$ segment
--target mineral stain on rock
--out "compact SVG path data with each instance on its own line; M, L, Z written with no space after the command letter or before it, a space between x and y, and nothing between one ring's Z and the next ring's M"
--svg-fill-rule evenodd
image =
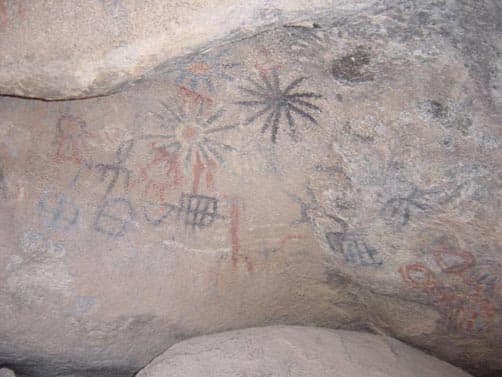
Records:
M463 136L468 135L473 122L467 110L473 102L468 99L462 103L440 102L436 100L426 100L418 104L419 109L425 117L437 122L447 129L449 128L458 130Z
M429 114L432 118L440 120L441 119L446 119L448 116L448 107L435 100L427 100L429 101L424 101L421 105L421 109L425 112Z
M333 76L338 80L353 83L368 81L372 81L375 76L371 73L366 71L364 67L370 64L370 55L366 47L360 46L352 53L344 56L338 59L333 63L332 70Z

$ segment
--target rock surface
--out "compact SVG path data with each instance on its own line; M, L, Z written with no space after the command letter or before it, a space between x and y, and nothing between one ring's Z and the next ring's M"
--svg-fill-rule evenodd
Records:
M107 94L136 79L171 58L203 49L219 40L241 38L281 23L300 22L311 15L335 11L339 13L355 11L371 4L375 0L251 0L247 1L225 0L178 0L174 1L154 0L143 1L129 0L73 0L56 3L48 0L25 3L20 1L0 0L0 94L49 99L79 98Z
M419 376L436 377L469 377L470 375L457 368L391 338L349 331L302 327L292 327L281 326L240 330L196 338L179 343L154 360L144 369L138 373L135 377L235 377L239 376L302 377L415 377Z
M0 368L0 377L16 377L15 373L11 370L7 368Z
M169 347L185 338L232 329L273 324L298 324L371 331L392 336L479 375L502 370L501 136L500 49L500 9L496 2L397 1L380 3L358 14L313 18L309 24L277 28L248 39L169 62L132 87L110 96L74 101L49 102L0 97L0 361L22 375L50 377L71 374L85 376L131 375Z

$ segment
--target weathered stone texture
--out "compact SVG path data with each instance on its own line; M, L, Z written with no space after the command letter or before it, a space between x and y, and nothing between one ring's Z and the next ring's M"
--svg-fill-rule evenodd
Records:
M374 2L374 0L253 0L249 1L221 0L178 0L174 1L152 0L145 1L127 0L74 0L59 2L44 0L26 2L20 1L0 0L0 94L49 99L82 98L109 93L134 80L171 58L206 48L218 40L226 40L259 32L276 24L301 21L314 15L334 11L341 12L353 12Z
M394 339L348 331L301 327L282 327L278 326L240 330L196 338L179 343L154 360L144 369L138 373L136 377L209 377L264 376L285 377L289 376L304 377L358 377L363 375L370 377L414 377L418 376L437 377L470 377L467 373L412 348Z
M495 2L393 1L375 5L360 13L312 18L310 24L277 27L272 31L165 63L145 79L114 95L83 100L50 102L0 97L0 361L21 374L43 377L70 374L86 376L131 375L169 347L185 338L227 330L274 324L299 324L367 331L392 336L478 375L502 370L501 145L500 44L500 9Z
M14 372L11 370L7 368L0 368L0 377L14 377L16 376Z

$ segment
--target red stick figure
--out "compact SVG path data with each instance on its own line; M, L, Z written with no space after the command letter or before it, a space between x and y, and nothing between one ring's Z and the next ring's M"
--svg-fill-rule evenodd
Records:
M152 198L161 202L165 202L165 196L168 189L174 187L178 187L182 182L184 177L181 167L180 157L178 151L171 151L164 147L160 147L156 146L156 143L153 143L153 158L145 167L141 169L141 173L137 182L139 184L144 185L143 196Z
M255 59L254 67L261 73L267 75L274 71L280 70L282 68L282 64L277 60L267 48L261 47L259 51L264 59Z
M56 159L61 162L63 159L70 160L80 163L84 160L82 154L87 145L86 139L89 135L87 128L86 122L80 118L70 115L64 115L58 120L57 127L57 132L55 142L57 144Z
M206 171L206 184L208 189L214 188L214 175L217 168L217 165L215 161L209 157L203 162L200 155L200 150L195 150L195 156L192 168L193 174L193 181L192 192L197 194L200 183L201 177L203 172Z
M196 105L203 105L209 107L213 106L214 100L211 98L203 95L189 88L180 85L179 88L181 96L183 100L183 105L190 107Z

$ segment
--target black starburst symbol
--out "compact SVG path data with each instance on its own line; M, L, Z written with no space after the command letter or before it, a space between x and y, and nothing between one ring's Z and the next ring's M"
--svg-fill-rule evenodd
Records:
M283 114L285 115L289 128L289 133L294 139L296 135L296 124L294 114L303 118L312 123L318 125L317 121L312 115L308 113L308 109L318 111L322 111L319 107L306 100L310 98L315 99L321 98L321 95L310 92L292 92L307 78L303 77L298 78L290 83L285 89L281 89L279 77L277 72L273 70L271 79L265 73L261 73L260 77L262 82L260 83L250 79L249 81L253 86L253 88L239 87L242 91L256 98L255 99L236 102L241 105L258 108L263 107L245 121L245 125L250 124L262 117L266 116L261 132L263 133L271 128L271 140L275 144Z

